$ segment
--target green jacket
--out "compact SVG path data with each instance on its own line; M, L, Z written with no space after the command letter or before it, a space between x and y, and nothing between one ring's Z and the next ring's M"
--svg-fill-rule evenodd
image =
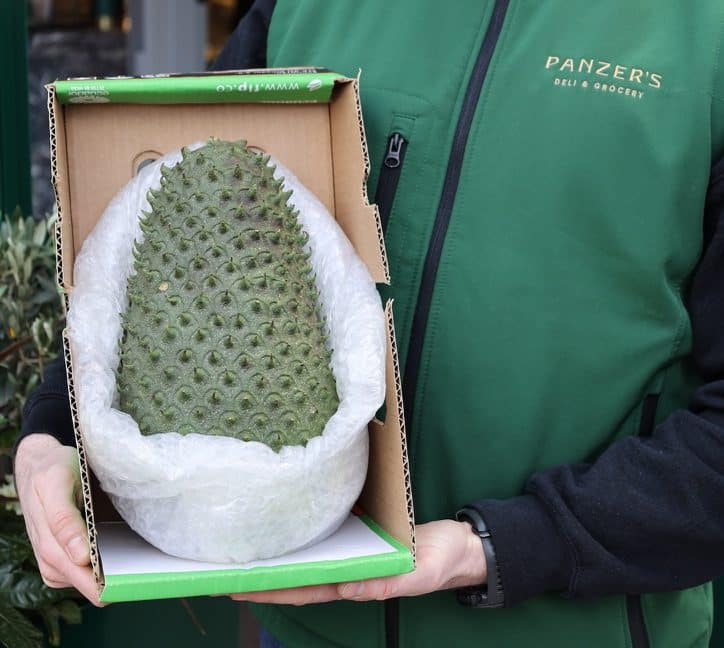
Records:
M564 0L353 1L276 1L265 49L267 66L318 65L354 76L361 67L361 99L372 163L370 194L375 186L387 217L386 242L394 285L386 293L393 297L405 395L416 522L452 517L460 506L476 500L491 525L496 549L505 563L507 546L494 531L506 516L518 517L517 533L547 525L544 533L562 534L568 513L546 505L545 487L530 487L531 476L556 466L595 461L606 448L683 408L700 381L691 367L692 326L684 295L702 253L702 217L712 163L724 154L724 67L720 62L724 8L720 0L696 2L609 0L587 4ZM299 608L256 606L261 621L287 646L415 646L466 645L606 648L649 645L660 648L707 645L711 627L710 586L642 596L612 594L585 599L586 555L575 538L567 555L537 555L535 536L523 548L518 536L519 561L529 561L532 582L511 609L470 609L459 605L450 591L401 600L394 605L345 602ZM626 482L609 483L614 507L628 497ZM539 563L549 559L566 573L542 574ZM602 534L592 544L615 553Z

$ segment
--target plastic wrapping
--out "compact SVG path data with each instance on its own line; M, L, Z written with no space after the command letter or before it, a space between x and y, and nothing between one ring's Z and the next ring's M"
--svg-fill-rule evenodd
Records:
M159 188L161 165L173 166L181 159L181 152L174 152L143 168L111 202L83 246L74 266L74 287L69 301L68 324L81 432L91 467L122 516L136 532L155 546L172 555L213 562L242 562L279 555L315 542L332 533L347 516L365 481L368 449L367 424L383 401L386 339L384 316L374 282L339 226L319 200L277 162L276 176L284 178L285 189L294 190L291 200L299 210L302 226L308 232L312 263L333 350L332 363L340 404L321 436L311 439L307 446L284 447L278 454L263 444L193 433L185 436L171 433L142 436L132 417L118 410L115 371L118 365L122 313L126 306L126 282L132 270L134 240L140 240L139 214L150 209L146 197L149 188Z

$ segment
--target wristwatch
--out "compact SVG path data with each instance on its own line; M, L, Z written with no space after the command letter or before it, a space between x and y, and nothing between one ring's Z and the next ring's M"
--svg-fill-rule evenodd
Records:
M473 532L480 537L486 561L487 577L487 585L483 584L476 586L467 587L456 590L456 596L459 603L465 606L479 608L498 608L504 606L504 595L493 544L490 532L480 512L471 507L464 507L456 513L456 521L466 521L471 524Z

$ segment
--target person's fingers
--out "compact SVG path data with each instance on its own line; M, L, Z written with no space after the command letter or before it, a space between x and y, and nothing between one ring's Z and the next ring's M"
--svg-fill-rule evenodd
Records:
M403 596L412 596L432 591L424 580L415 576L416 571L406 575L381 578L376 578L367 580L340 584L338 588L338 593L341 598L359 601L374 600L383 600Z
M386 600L391 598L423 595L438 589L439 578L429 570L418 569L403 575L369 579L367 580L343 583L338 586L338 591L341 598L359 601L378 600Z
M70 574L68 574L71 586L77 590L96 607L104 607L105 604L100 603L98 589L94 575L90 567L83 567L71 564Z
M39 565L45 565L48 569L47 574L41 570L42 575L50 581L60 583L62 587L70 586L75 588L94 605L100 606L97 587L91 567L77 565L70 560L67 554L60 546L48 527L44 527L41 520L36 524L39 540L39 544L36 550Z
M48 587L55 588L62 588L71 586L70 582L68 582L63 574L44 560L38 557L37 561L40 574L43 581Z
M70 583L63 573L50 564L47 559L50 555L49 540L41 540L41 534L33 516L26 514L25 518L27 531L36 559L41 577L44 583L49 587L56 588L69 587Z
M337 589L337 584L329 584L327 585L321 585L274 590L270 590L259 592L249 592L229 595L233 600L254 602L261 603L269 603L295 605L302 605L327 602L340 599Z
M90 561L90 553L85 524L75 502L77 481L77 474L67 465L59 464L50 467L36 477L33 484L38 498L42 505L49 529L59 545L76 565L87 565Z
M69 558L78 564L88 564L90 558L85 525L75 502L79 481L79 467L74 449L62 446L55 440L44 435L30 435L35 438L25 439L20 445L16 459L16 481L29 537L37 554L41 549L41 543L47 544L47 539L41 542L39 527L49 527L59 543L66 551Z
M414 571L403 575L345 583L244 593L230 595L232 599L252 602L300 605L333 601L341 598L360 601L373 600L384 600L401 596L412 596L429 592L434 589L430 575Z
M340 597L346 599L359 601L372 599L381 600L397 596L398 587L391 583L379 583L381 582L370 583L359 581L361 582L352 582L341 584L338 589ZM382 579L376 579L378 582Z
M15 481L28 533L44 582L51 587L74 587L86 598L95 605L100 606L96 582L89 564L90 558L86 527L76 503L79 485L79 467L76 449L63 446L55 439L46 434L33 434L23 440L18 447L15 459Z
M23 511L26 531L37 558L39 541L39 536L34 519L36 519L29 509L32 507L28 506ZM40 503L33 502L38 508Z
M339 584L339 594L341 598L359 601L374 600L384 600L396 597L416 596L443 589L477 583L484 577L476 575L482 563L482 572L485 568L484 557L479 540L470 531L469 525L447 520L441 520L417 526L417 562L415 571L400 575ZM474 569L460 573L463 567L473 565Z

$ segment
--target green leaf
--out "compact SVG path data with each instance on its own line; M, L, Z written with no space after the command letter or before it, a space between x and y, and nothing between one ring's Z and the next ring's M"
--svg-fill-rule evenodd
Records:
M0 565L0 597L7 602L11 603L9 596L14 584L17 566L8 564Z
M60 645L60 636L59 613L53 606L39 610L45 625L48 641L50 645L56 647Z
M44 286L42 289L35 292L29 300L29 303L35 306L40 306L54 303L58 301L58 294L55 286Z
M14 392L14 382L8 369L0 364L0 407L4 406L13 398Z
M0 509L0 535L5 538L16 538L21 542L27 543L27 550L28 554L32 559L32 554L27 537L23 518L12 512Z
M66 599L59 602L56 607L60 616L66 623L73 624L80 624L82 620L82 611L80 605L74 600Z
M15 575L11 588L5 591L3 574L0 569L0 593L9 600L13 606L23 609L39 609L56 603L72 594L73 590L67 589L51 589L44 584L39 572L21 572Z
M7 648L42 648L42 633L21 613L9 605L0 601L0 642Z
M44 242L47 235L47 227L45 222L41 221L36 224L33 234L32 241L36 246L41 246Z
M24 278L30 279L32 275L32 262L33 260L31 256L25 258L23 265Z
M12 567L19 566L32 556L32 551L26 537L19 535L6 535L5 526L4 524L2 534L0 537L0 564L3 568L8 565Z

